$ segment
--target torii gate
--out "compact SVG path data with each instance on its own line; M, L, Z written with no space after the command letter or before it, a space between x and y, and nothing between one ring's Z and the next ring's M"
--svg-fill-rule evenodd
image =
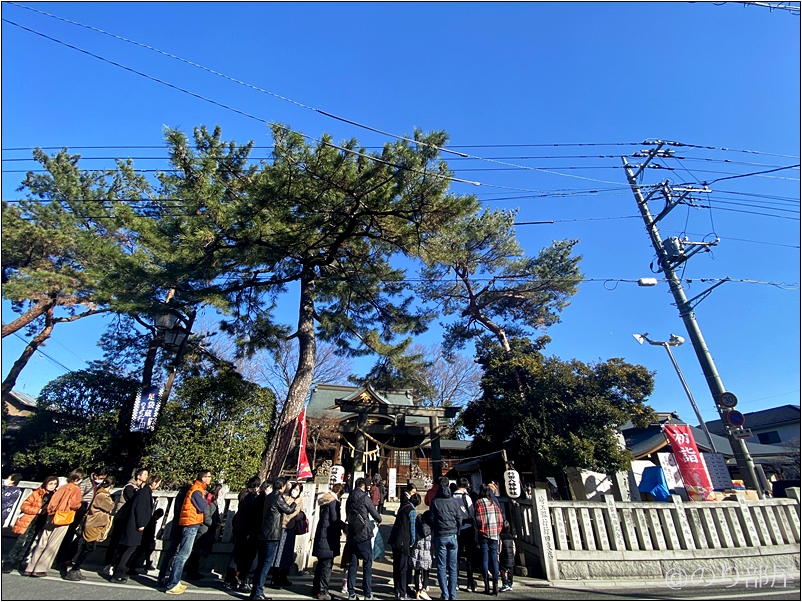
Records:
M360 471L364 470L363 454L366 450L366 441L363 432L369 433L384 434L388 432L388 425L367 425L368 415L386 415L395 417L395 426L391 427L394 434L407 434L407 428L405 422L405 416L429 417L429 437L431 441L431 460L433 476L435 483L442 475L442 464L440 440L436 435L439 418L455 418L460 408L454 407L441 408L360 402L352 399L336 399L335 404L343 412L358 414L354 463L355 470Z

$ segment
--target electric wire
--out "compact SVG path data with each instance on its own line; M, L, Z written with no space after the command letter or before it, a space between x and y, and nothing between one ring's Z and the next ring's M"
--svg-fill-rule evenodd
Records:
M66 371L71 372L72 370L57 360L56 360L46 353L39 348L34 351L41 355L55 364ZM20 335L16 332L12 333L19 339L28 345L31 343L25 339Z
M123 69L211 103L264 123L273 123L180 87L149 75L45 34L24 26L3 17L3 21L25 30ZM403 136L399 136L328 113L256 87L249 84L244 84L250 87L280 98L335 119L373 131L384 135L418 144L425 144ZM615 183L608 181L571 174L566 174L543 168L535 168L474 156L469 156L475 159L482 160L508 167L513 167L561 176L606 183ZM122 38L128 42L140 45L224 77L240 83L244 83L209 69L176 56L145 45ZM452 153L457 152L450 149L433 145L429 145L441 151ZM360 153L331 144L335 148L359 155ZM462 181L466 183L479 186L484 184L478 182ZM50 17L62 20L64 19L47 13L43 13ZM17 6L30 10L34 10L19 4L11 3ZM76 22L70 22L83 27L95 29ZM120 37L98 29L102 33L115 37ZM318 139L305 135L304 136L319 143ZM365 156L373 161L378 159ZM465 153L456 153L468 157Z
M78 51L82 53L140 76L220 107L234 112L264 124L285 128L286 126L260 118L247 112L227 105L150 75L144 73L83 49L6 19L2 17L3 21L39 36ZM369 160L416 173L424 173L416 170L389 163L377 157L373 157L332 143L326 144L341 151L360 156ZM475 185L482 185L481 183L469 181L433 173L426 173L425 175L442 178L452 181ZM300 132L296 132L302 136L318 144L323 144L320 140Z
M274 97L297 106L363 129L409 142L416 142L408 137L398 135L352 120L339 116L243 81L195 62L140 42L104 30L100 28L88 25L14 2L7 2L11 5L80 27L88 29L127 43L132 44L181 62L257 91ZM798 158L790 155L784 155L773 153L689 144L670 141L669 145L747 153ZM581 143L545 144L537 146L601 146L649 144L647 141L642 143ZM436 147L440 151L462 155L466 158L470 158L482 160L491 160L483 157L468 157L451 149L466 147L452 145L452 148ZM483 145L484 148L499 147L496 145ZM520 145L506 145L510 146L522 146Z

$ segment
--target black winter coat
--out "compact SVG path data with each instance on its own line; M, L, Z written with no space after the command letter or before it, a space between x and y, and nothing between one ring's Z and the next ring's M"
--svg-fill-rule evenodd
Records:
M415 543L412 539L412 534L411 521L415 520L415 515L411 513L416 510L404 492L402 502L397 514L396 519L388 539L388 544L396 550L405 555L411 555L410 547Z
M319 516L313 543L312 555L320 559L334 558L340 555L340 537L345 528L345 524L340 517L340 503L336 495L330 492L325 494L318 500Z
M460 502L453 497L449 488L440 486L439 490L435 497L432 501L430 507L433 519L433 537L439 537L451 535L455 535L459 532L462 521L462 515Z
M253 530L254 524L258 525L261 515L255 521L253 515L255 504L259 498L259 493L258 489L249 489L241 498L236 513L234 517L232 526L234 534L238 537L247 535L249 531ZM260 508L257 504L255 508Z
M511 533L500 533L499 560L499 565L503 567L511 567L515 565L514 539Z
M287 504L282 494L279 490L273 490L265 499L264 504L264 508L259 539L261 541L280 541L282 532L282 514L291 514L295 509L296 503Z
M129 508L127 521L120 542L121 545L128 546L139 546L142 541L142 532L138 529L147 527L151 520L153 509L153 503L152 490L150 486L144 485L136 494L131 501L124 506Z
M211 551L216 539L218 531L218 527L221 521L216 500L206 506L208 507L204 511L204 521L197 532L193 547L193 549L201 553L208 555Z
M370 540L373 534L369 519L370 516L379 525L382 521L381 516L376 509L367 492L359 488L355 488L353 492L350 494L346 504L347 519L349 522L347 540L355 543L359 543ZM358 514L362 521L351 520L352 514ZM358 527L357 522L363 523Z

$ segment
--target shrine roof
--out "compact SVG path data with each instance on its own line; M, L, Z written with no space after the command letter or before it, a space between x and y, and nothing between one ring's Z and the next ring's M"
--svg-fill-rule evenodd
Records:
M340 411L335 402L342 399L368 401L381 404L407 406L411 407L415 406L411 391L379 391L369 385L363 386L350 386L315 383L313 388L307 408L307 415L314 417L323 415L333 417L345 418L350 415ZM406 416L406 422L413 424L428 424L428 419L424 417Z

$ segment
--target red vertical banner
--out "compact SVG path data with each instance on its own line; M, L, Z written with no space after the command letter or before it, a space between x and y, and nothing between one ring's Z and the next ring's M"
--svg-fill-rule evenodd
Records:
M313 477L307 457L306 449L307 441L307 429L305 412L305 408L300 414L298 418L299 434L299 438L300 442L299 447L299 454L297 470L297 479L309 479Z
M662 427L668 439L689 497L693 501L716 501L712 485L704 463L689 426L667 424Z

